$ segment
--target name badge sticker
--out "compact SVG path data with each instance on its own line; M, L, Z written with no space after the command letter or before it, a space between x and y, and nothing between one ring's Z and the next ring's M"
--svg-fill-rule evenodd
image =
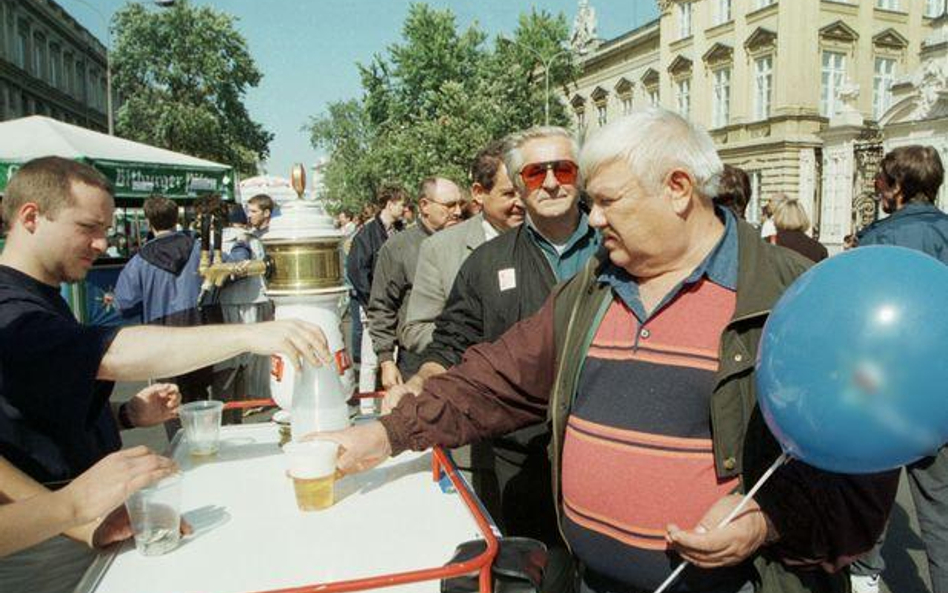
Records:
M507 268L498 271L499 290L502 292L516 288L516 273L514 268Z

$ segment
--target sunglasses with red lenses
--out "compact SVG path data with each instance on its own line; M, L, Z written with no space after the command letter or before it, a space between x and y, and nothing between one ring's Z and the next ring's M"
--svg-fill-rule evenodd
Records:
M560 185L575 185L578 177L579 168L575 162L568 160L558 160L538 163L531 163L526 165L521 169L520 174L522 180L527 190L532 191L539 189L543 185L549 171L552 171L555 178Z

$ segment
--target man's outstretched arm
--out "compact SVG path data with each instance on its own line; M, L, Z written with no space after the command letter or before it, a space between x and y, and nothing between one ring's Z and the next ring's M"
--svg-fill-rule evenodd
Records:
M97 377L104 380L123 381L142 380L183 374L221 361L246 352L265 355L274 353L285 355L298 369L304 361L317 365L332 360L324 334L318 326L298 320L283 320L249 325L230 324L182 328L151 326L138 326L123 328L116 335L101 361Z

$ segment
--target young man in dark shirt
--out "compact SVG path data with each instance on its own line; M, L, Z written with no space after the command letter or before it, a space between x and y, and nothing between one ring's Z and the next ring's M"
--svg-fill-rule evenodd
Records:
M131 381L184 373L248 351L260 354L282 353L298 367L304 359L314 365L330 358L322 332L316 326L297 321L274 322L252 326L215 326L172 328L149 326L112 328L82 326L75 319L59 294L60 283L80 281L107 247L106 233L112 222L114 204L109 183L101 174L86 165L56 157L46 157L26 163L10 180L2 206L4 220L9 231L5 248L0 257L0 454L30 478L7 497L15 501L43 491L43 484L56 488L79 475L109 453L121 448L118 425L129 427L164 421L168 397L151 396L149 405L127 406L115 415L108 403L114 380ZM0 583L12 590L70 590L92 558L64 548L60 537L45 547L37 546L0 562ZM127 523L108 519L90 526L81 539L103 545L129 536ZM48 573L65 565L69 568L53 577Z

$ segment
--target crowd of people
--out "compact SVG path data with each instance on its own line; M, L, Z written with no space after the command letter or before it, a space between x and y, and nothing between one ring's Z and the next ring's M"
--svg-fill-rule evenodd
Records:
M898 470L868 475L831 474L795 460L780 467L742 513L725 527L715 528L781 452L757 408L754 361L766 317L786 287L829 252L811 236L806 208L792 196L768 199L761 228L743 220L752 195L747 173L722 163L708 134L672 112L650 108L604 126L581 146L563 127L541 126L513 133L476 151L467 184L432 174L411 194L398 185L384 184L364 213L339 213L346 277L351 289L352 350L362 392L385 391L378 419L323 436L343 445L337 464L342 472L360 472L403 450L450 446L503 535L538 539L550 552L543 590L606 593L653 591L683 559L693 563L674 590L707 593L877 591L882 565L878 551L900 477ZM89 563L91 550L129 536L121 503L129 493L176 470L172 461L140 448L121 451L120 429L172 423L182 400L263 395L269 353L285 354L298 365L330 360L320 328L299 322L275 322L260 279L242 279L201 302L200 240L177 224L178 205L157 196L143 206L154 237L127 263L116 289L116 305L145 324L118 329L79 325L57 292L60 283L80 280L105 249L114 206L108 182L87 165L48 157L27 164L13 176L2 205L9 238L0 259L0 493L0 582L5 590L68 590ZM881 163L875 187L886 217L860 233L857 245L900 245L922 251L948 264L948 217L933 205L945 174L937 151L915 145L890 151ZM908 468L936 593L948 591L948 478L942 453ZM205 207L228 212L223 252L234 262L264 257L260 239L276 206L264 195L243 207L214 204ZM113 381L156 380L122 406L109 404Z

